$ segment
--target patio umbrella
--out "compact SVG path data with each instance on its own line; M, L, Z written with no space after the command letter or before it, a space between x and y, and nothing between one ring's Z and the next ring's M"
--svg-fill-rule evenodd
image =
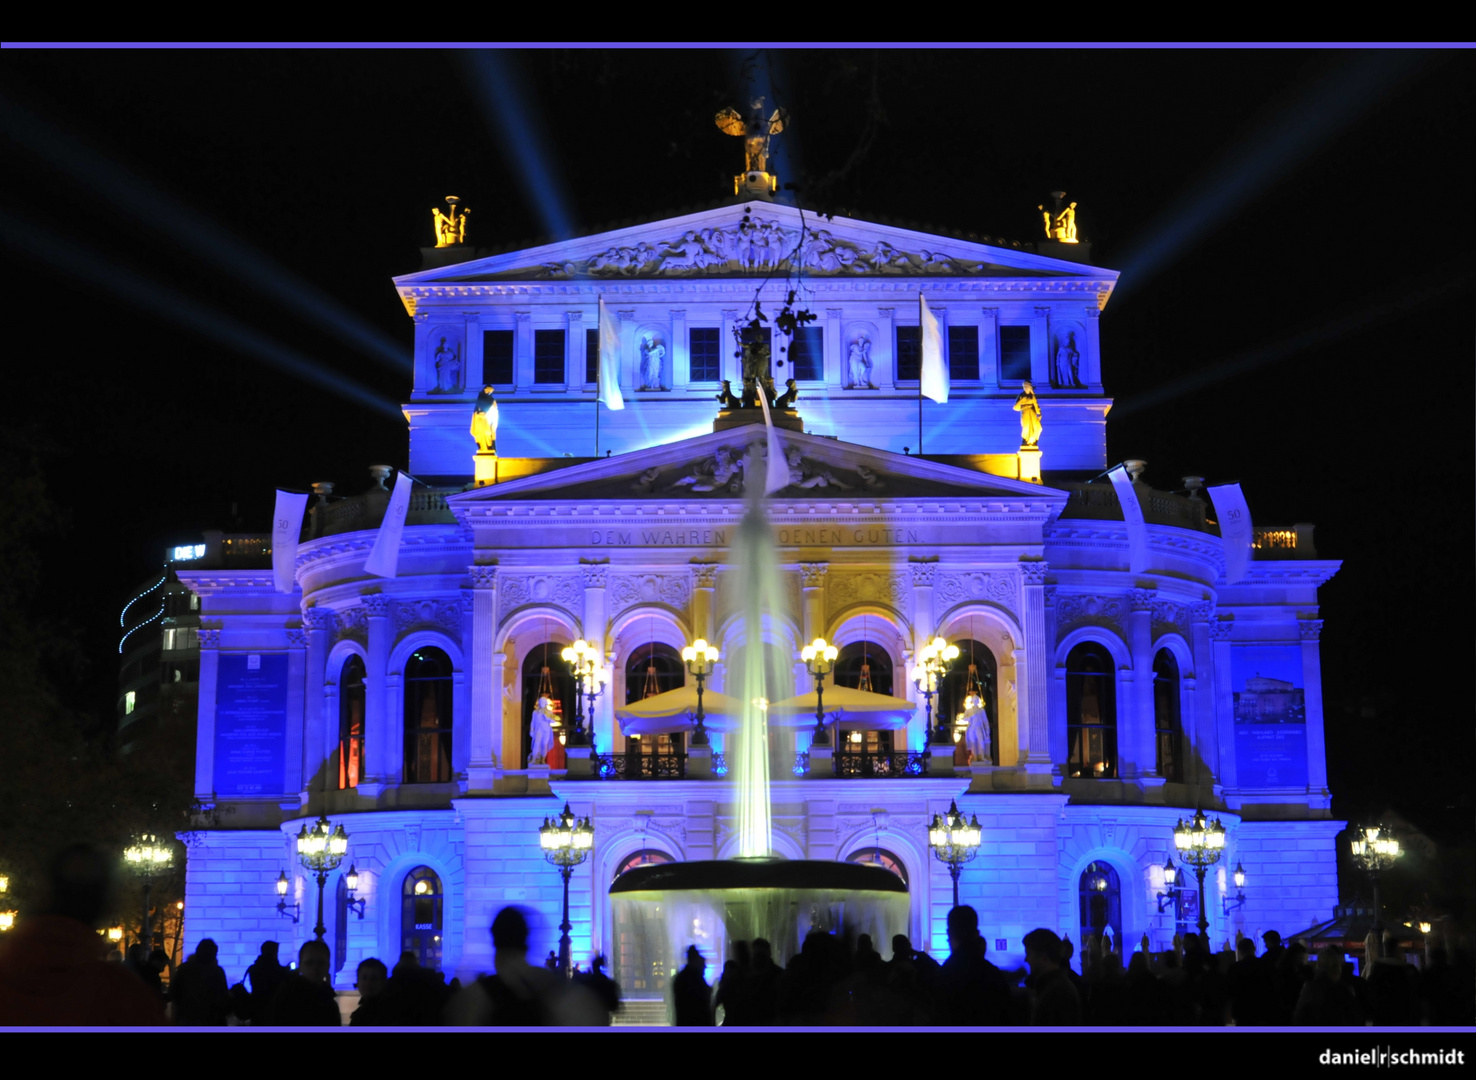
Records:
M908 700L842 686L827 686L823 693L823 706L827 724L837 723L844 727L871 730L898 730L904 728L921 706ZM798 727L813 726L817 707L817 693L813 691L770 704L768 712L769 725L779 727Z
M624 734L645 736L692 731L695 727L697 697L695 685L687 685L651 697L629 705L617 707L615 713ZM742 711L739 700L709 689L704 689L703 696L704 727L709 731L724 732L736 730L741 723Z

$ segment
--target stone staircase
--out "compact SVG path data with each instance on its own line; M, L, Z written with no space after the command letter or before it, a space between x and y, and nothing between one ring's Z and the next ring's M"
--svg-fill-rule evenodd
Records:
M670 1026L667 1002L660 999L652 1000L629 1000L623 1001L620 1009L615 1015L613 1022L615 1026L663 1027Z

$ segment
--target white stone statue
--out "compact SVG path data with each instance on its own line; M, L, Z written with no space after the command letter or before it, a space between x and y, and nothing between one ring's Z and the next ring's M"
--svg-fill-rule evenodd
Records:
M446 336L441 336L438 345L433 354L437 378L436 392L456 392L461 390L462 365L461 358L461 343L457 342L448 347Z
M1076 346L1074 331L1070 331L1066 341L1060 344L1055 357L1056 385L1082 388L1084 384L1080 381L1079 372L1080 353Z
M871 381L872 363L870 356L871 343L867 336L863 334L850 344L847 361L849 378L848 388L876 389Z
M544 764L554 742L553 722L555 718L550 697L545 695L539 697L531 718L530 725L531 750L529 761L530 766Z
M968 721L964 736L964 742L974 764L992 764L991 749L992 742L988 715L981 697L976 694L969 694L965 700L965 709L959 718Z
M641 350L642 390L660 390L665 388L662 382L662 363L666 350L664 345L650 333L643 335L640 345Z

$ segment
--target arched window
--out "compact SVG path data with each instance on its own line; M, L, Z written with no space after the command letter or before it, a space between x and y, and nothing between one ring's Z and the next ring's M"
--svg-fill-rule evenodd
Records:
M1117 775L1117 749L1113 663L1105 647L1095 643L1082 643L1071 650L1067 660L1067 692L1068 776L1075 778L1115 779Z
M1102 935L1110 931L1119 952L1123 946L1120 888L1118 876L1113 868L1106 862L1097 861L1089 864L1079 878L1079 892L1081 931L1084 936L1088 934Z
M343 664L339 682L339 735L338 758L338 789L343 790L357 787L363 774L364 758L365 704L365 666L359 655L352 655Z
M1174 654L1168 649L1161 649L1156 655L1153 666L1154 709L1156 740L1156 762L1158 775L1171 782L1182 782L1184 778L1184 766L1182 744L1182 726L1180 712L1180 683L1179 668Z
M627 858L617 867L612 878L612 882L627 872L640 866L666 864L676 861L672 857L661 851L643 849Z
M909 884L905 867L901 859L891 852L876 846L855 851L846 858L846 862L878 866L891 872L900 878L905 885Z
M567 646L555 641L547 641L528 650L522 665L522 743L514 759L525 766L531 749L531 719L539 697L550 696L555 714L561 718L555 730L556 740L547 762L551 768L562 768L564 764L562 746L558 738L566 733L575 714L575 683L567 662L562 659L562 650Z
M613 956L615 977L626 997L636 999L659 999L665 997L670 973L674 970L672 949L664 915L659 915L660 907L646 914L637 906L618 901L611 904L615 947ZM670 863L676 861L664 852L643 849L622 861L615 871L611 882L638 866Z
M890 654L875 642L863 640L851 643L841 648L827 684L892 696L894 688L894 676ZM838 767L844 770L844 775L872 775L879 762L872 756L890 754L893 749L893 731L853 729L843 724L834 744L837 752L844 760Z
M452 692L452 667L448 656L438 648L428 647L417 650L406 664L404 680L405 722L404 780L406 784L447 782L451 780Z
M626 704L631 704L685 685L687 672L679 653L671 646L661 643L646 643L634 649L625 664ZM682 732L637 738L626 737L625 754L641 754L659 756L678 755L684 753L685 739Z
M428 867L421 866L414 869L405 877L402 888L401 950L415 953L424 968L439 969L442 961L443 891L439 876Z
M960 653L941 682L934 706L938 715L955 721L965 710L965 700L970 693L976 693L982 698L990 729L990 761L977 763L995 765L999 763L999 731L997 663L992 651L981 642L971 639L962 639L950 642L959 648ZM966 750L963 745L962 728L957 728L959 741L955 761L959 766L966 763Z

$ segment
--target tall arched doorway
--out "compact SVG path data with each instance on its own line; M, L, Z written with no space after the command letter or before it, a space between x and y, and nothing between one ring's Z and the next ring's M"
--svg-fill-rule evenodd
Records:
M1094 861L1085 868L1079 879L1080 922L1084 946L1086 934L1102 935L1110 932L1117 951L1121 950L1124 944L1122 924L1120 883L1116 871L1106 862Z
M956 718L965 711L965 700L971 693L981 696L988 720L990 733L990 761L977 763L995 765L999 764L999 731L997 663L992 651L981 642L971 639L960 639L951 643L959 648L960 654L940 683L938 697L935 704L939 716L946 717L956 726ZM969 761L960 730L954 762L962 766Z
M687 671L677 649L663 643L650 642L635 649L625 663L625 704L630 705L685 685ZM627 757L627 777L670 775L681 775L680 759L685 753L685 735L680 732L639 737L626 736L624 750Z
M664 926L658 922L652 934L649 922L632 919L626 904L612 904L613 935L614 943L613 976L621 988L623 996L630 1000L663 1000L666 996L673 965L673 956ZM661 851L643 849L621 861L612 878L612 882L627 872L639 866L672 863L675 859Z
M842 726L832 736L835 749L834 766L840 776L891 775L897 763L889 758L894 748L894 732L887 730L871 730ZM832 685L890 696L894 694L894 676L890 654L874 641L854 641L841 648L833 669Z
M407 873L402 885L401 950L414 952L423 968L439 969L442 961L444 900L442 884L437 874L428 867L420 866Z

